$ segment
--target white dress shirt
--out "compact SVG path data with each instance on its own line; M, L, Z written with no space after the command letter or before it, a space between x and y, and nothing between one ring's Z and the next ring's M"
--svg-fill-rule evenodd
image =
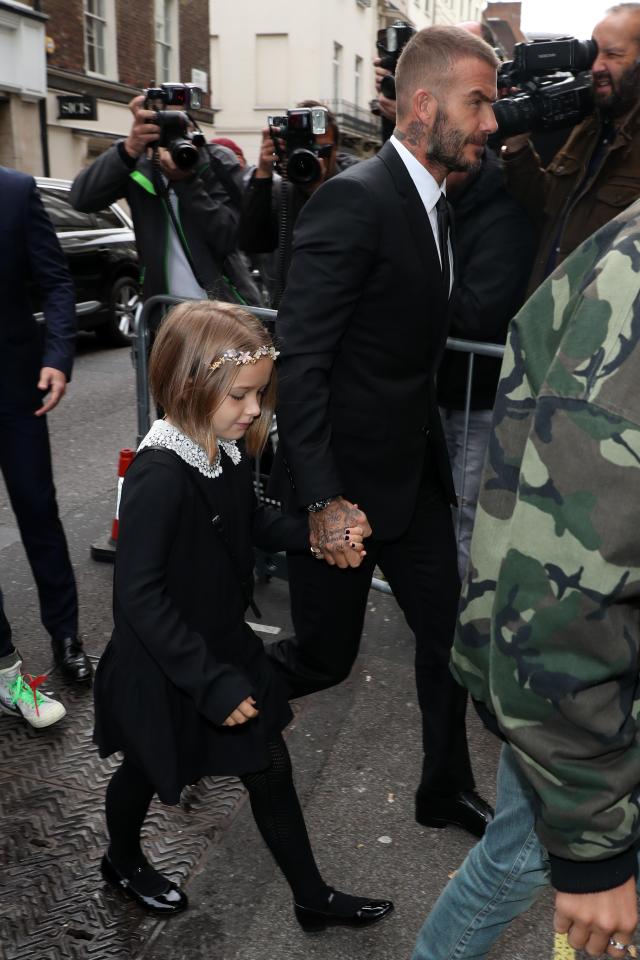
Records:
M443 181L442 189L430 173L393 134L389 141L397 151L407 170L418 192L428 216L437 250L442 264L442 253L439 247L439 242L436 205L442 193L446 198L446 181ZM449 235L448 252L450 268L450 291L453 281L453 262L450 236Z

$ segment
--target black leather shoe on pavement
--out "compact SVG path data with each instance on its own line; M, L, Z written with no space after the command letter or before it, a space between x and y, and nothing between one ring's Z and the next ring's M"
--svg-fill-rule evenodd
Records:
M142 867L137 867L130 876L124 876L105 854L101 862L101 873L104 880L112 886L118 889L139 905L154 913L169 916L187 909L188 900L185 894L171 881L156 871L149 865Z
M92 678L92 667L89 659L83 649L81 642L77 637L70 636L62 639L52 641L54 657L56 663L67 678L79 682L90 682Z
M381 920L395 908L391 901L352 897L331 891L328 898L326 909L322 910L304 907L294 902L295 917L305 932L319 932L331 925L366 926ZM337 904L334 908L334 899Z
M494 815L493 809L475 791L463 791L448 797L422 794L418 791L416 795L416 810L415 817L417 822L424 826L442 828L451 825L460 827L481 838Z

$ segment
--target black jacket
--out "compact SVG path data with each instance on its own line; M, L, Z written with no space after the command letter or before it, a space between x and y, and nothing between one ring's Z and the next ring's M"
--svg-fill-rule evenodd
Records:
M395 539L406 530L415 509L430 429L440 478L448 499L455 500L447 454L435 400L435 374L447 335L448 305L433 233L419 195L395 147L387 142L375 158L360 163L323 184L304 207L296 226L292 264L276 327L281 353L279 370L280 396L278 408L279 446L294 485L293 496L298 508L338 492L361 505L368 515L377 539Z
M189 179L172 183L172 187L178 199L179 221L201 284L210 296L233 302L237 300L224 278L226 274L226 259L235 252L243 189L241 169L231 151L214 144L203 148L202 162ZM69 196L74 207L85 212L94 212L124 196L131 210L142 269L143 294L145 298L168 292L165 260L170 222L164 201L156 193L151 160L144 156L135 161L127 156L121 146L115 144L76 176Z
M521 205L513 198L506 188L501 163L493 152L487 149L479 172L451 202L454 209L456 234L456 284L453 296L450 336L484 342L505 344L508 323L522 305L537 243L537 232ZM451 409L464 409L469 355L446 350L438 375L438 400L441 406ZM499 359L475 356L471 404L472 409L492 409L494 401L501 363Z
M178 803L181 788L207 774L229 775L264 769L269 763L267 742L276 730L282 729L291 717L285 693L264 653L263 644L245 622L245 599L237 569L250 575L253 565L252 542L264 549L308 550L308 525L269 508L256 506L248 458L235 465L222 454L223 475L208 479L167 450L145 450L137 455L124 480L114 586L114 633L99 663L95 681L95 740L103 757L121 749L150 779L163 802ZM260 712L257 718L235 729L221 726L230 712L247 696L254 695ZM211 523L217 514L233 550L234 561Z
M298 217L309 197L298 185L283 181L276 173L271 179L255 178L255 169L247 183L239 229L239 247L250 255L261 255L257 262L272 305L277 306L285 285L291 260L293 230ZM336 164L338 173L359 162L357 158L343 153L337 153ZM283 215L283 194L286 190L286 215Z
M2 311L0 317L0 409L34 411L41 403L42 395L37 389L40 369L44 366L58 369L70 379L75 347L76 328L74 287L67 263L50 220L46 213L32 177L14 170L0 167L0 203L2 207L2 224L0 228L0 295L2 299ZM44 330L39 328L34 318L29 292L30 283L35 283L41 295L45 322Z

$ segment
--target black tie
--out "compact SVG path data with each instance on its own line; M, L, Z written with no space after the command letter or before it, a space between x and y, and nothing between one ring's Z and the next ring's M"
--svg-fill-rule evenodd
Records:
M442 275L446 298L449 299L450 283L449 240L449 218L448 203L442 192L436 206L439 245L440 251Z

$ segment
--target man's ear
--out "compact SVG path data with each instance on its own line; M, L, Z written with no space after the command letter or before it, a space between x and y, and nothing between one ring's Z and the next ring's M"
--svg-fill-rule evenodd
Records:
M432 93L424 89L418 89L414 94L412 100L412 104L414 116L423 124L428 127L432 126L437 112L438 102Z

